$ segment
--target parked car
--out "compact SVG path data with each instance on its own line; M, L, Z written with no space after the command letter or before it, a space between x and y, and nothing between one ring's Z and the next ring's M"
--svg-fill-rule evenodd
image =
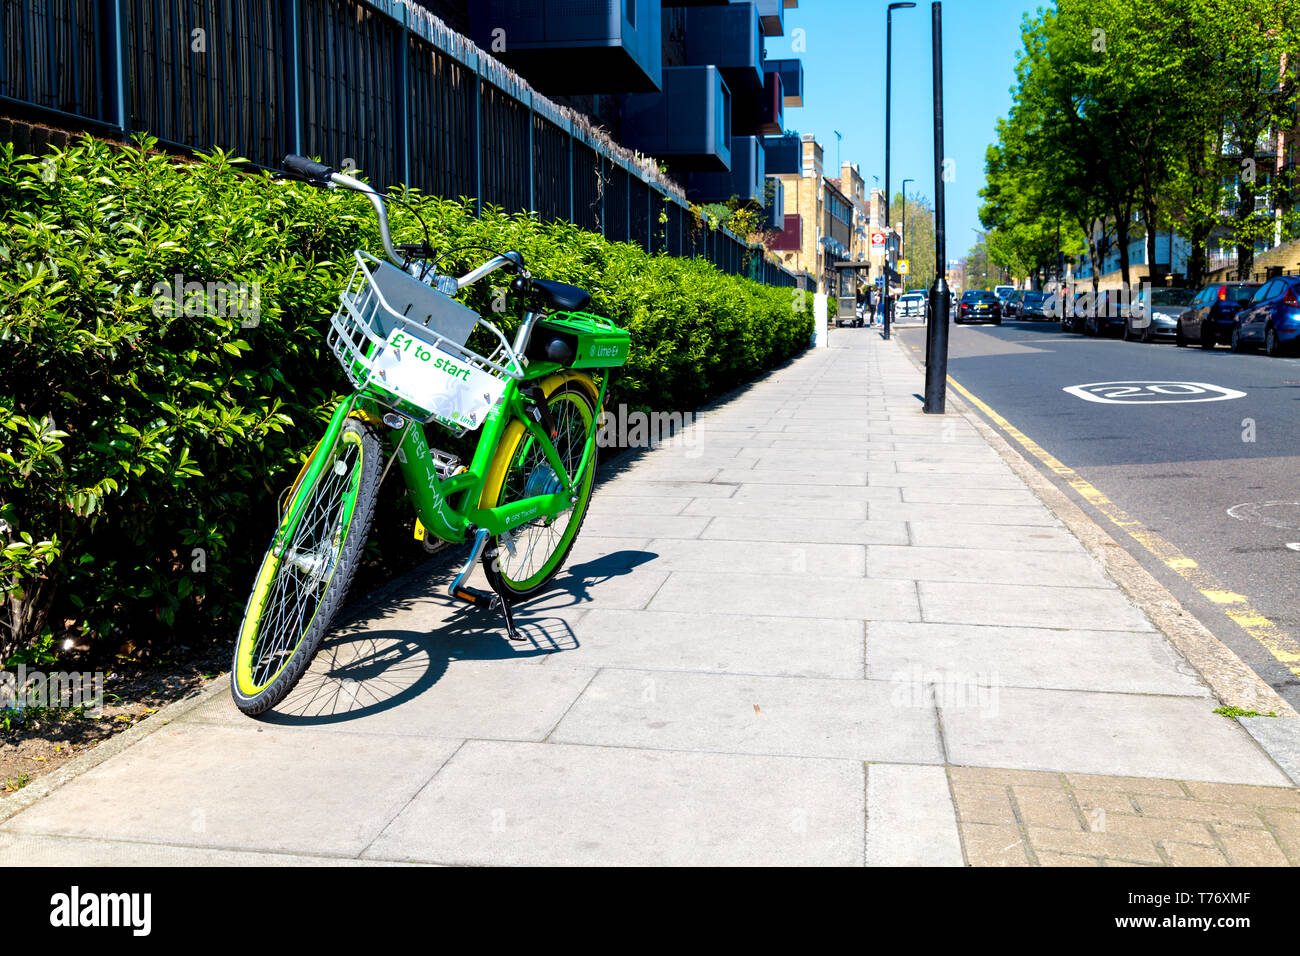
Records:
M1014 286L1010 285L999 285L994 287L993 294L996 298L1002 315L1006 315L1005 307L1007 302L1010 297L1016 290Z
M983 290L968 290L962 295L954 321L959 325L969 321L987 320L996 325L1000 325L1002 320L1001 305L997 298L995 293Z
M1143 342L1149 342L1157 336L1169 336L1177 338L1181 316L1189 310L1197 294L1191 289L1172 287L1152 288L1144 285L1128 310L1124 335L1126 340L1137 338Z
M1023 299L1024 293L1022 290L1014 290L1002 303L1002 313L1005 318L1015 318L1018 316L1020 305Z
M1021 298L1016 307L1015 314L1016 318L1023 321L1034 320L1048 320L1051 295L1044 292L1036 291L1026 291L1021 294Z
M1293 275L1271 279L1256 290L1249 303L1241 310L1231 335L1232 349L1238 352L1262 347L1267 355L1276 356L1292 350L1300 343L1300 276Z
M1126 329L1129 309L1120 298L1117 290L1100 290L1090 308L1086 309L1086 315L1082 321L1082 331L1086 336L1105 336L1113 333L1120 334Z
M1176 341L1181 347L1195 342L1208 349L1218 344L1230 342L1239 314L1262 284L1246 282L1230 282L1226 283L1213 283L1202 288L1195 296L1191 307L1180 318L1176 331Z
M905 292L898 301L897 316L902 317L913 317L924 318L926 314L926 297L916 290Z

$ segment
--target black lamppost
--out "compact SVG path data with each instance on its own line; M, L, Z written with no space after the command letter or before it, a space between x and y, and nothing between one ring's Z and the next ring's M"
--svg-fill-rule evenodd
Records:
M885 118L885 228L891 227L890 204L891 200L890 179L891 84L892 46L892 14L896 9L915 8L916 2L897 2L889 4L887 10L886 73ZM889 340L893 308L893 303L890 293L891 282L888 250L886 246L885 265L885 286L886 304L883 329L883 337Z
M941 1L932 3L932 50L933 68L935 207L936 253L936 278L931 293L933 316L927 331L927 352L924 412L928 414L944 414L946 406L946 391L949 320L949 290L946 277L946 219L944 181L942 46Z

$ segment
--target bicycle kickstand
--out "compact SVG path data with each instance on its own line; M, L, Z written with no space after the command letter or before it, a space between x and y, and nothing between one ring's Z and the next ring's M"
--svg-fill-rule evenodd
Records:
M484 553L489 537L487 530L480 529L468 559L461 572L449 587L448 592L450 596L485 609L500 608L503 616L508 640L518 642L528 639L520 634L515 625L510 603L507 597L498 591L490 594L469 586L464 583L472 571L474 566ZM497 549L494 543L485 556L489 561L496 557Z

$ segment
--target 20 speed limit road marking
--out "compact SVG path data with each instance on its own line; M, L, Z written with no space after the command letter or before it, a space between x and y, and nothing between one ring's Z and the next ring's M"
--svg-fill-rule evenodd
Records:
M1212 402L1243 398L1248 393L1207 383L1162 381L1122 381L1085 384L1062 388L1065 392L1084 400L1097 403L1139 405L1177 404Z
M1225 588L1193 559L1183 554L1177 547L1130 516L1098 489L1072 469L1062 463L950 376L948 383L1043 464L1066 481L1080 496L1167 566L1194 587L1210 602L1223 608L1225 614L1294 674L1300 677L1300 644L1251 605L1247 597ZM1201 400L1222 400L1228 396Z

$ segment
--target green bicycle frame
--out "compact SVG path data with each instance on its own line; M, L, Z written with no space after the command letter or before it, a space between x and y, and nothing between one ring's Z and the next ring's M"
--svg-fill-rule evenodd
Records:
M574 474L568 474L546 430L527 412L531 404L521 392L518 381L509 380L501 403L485 423L472 461L466 470L443 480L438 477L422 428L415 423L403 430L394 450L408 487L413 494L416 513L427 532L452 543L463 541L471 525L497 536L540 516L554 517L571 506L576 483L588 468L596 449L597 428L591 430ZM563 490L553 494L535 496L488 509L479 508L479 496L492 461L509 421L518 418L532 440L538 443L549 465L562 483ZM535 382L563 369L549 363L533 368L524 382ZM595 413L602 409L608 379L606 374L601 380ZM466 496L459 507L451 502L457 494Z
M416 514L428 533L451 543L463 542L471 525L497 536L540 516L554 517L571 506L576 482L586 471L595 452L598 429L592 427L575 473L568 474L547 432L528 413L531 404L520 391L520 382L510 378L500 403L486 421L469 468L444 480L439 477L421 423L409 419L406 427L390 433L390 451L395 456L414 501ZM535 496L488 509L479 508L480 491L505 430L511 419L516 417L539 447L564 489L558 493ZM309 463L286 510L286 520L282 522L273 546L278 550L291 538L301 517L301 505L323 469L327 456L317 455ZM332 448L348 418L360 412L377 419L389 408L363 391L354 394L335 409L320 445ZM533 383L564 369L547 362L531 369L524 383ZM602 375L595 412L600 415L609 375ZM452 503L457 494L465 496L460 507Z

